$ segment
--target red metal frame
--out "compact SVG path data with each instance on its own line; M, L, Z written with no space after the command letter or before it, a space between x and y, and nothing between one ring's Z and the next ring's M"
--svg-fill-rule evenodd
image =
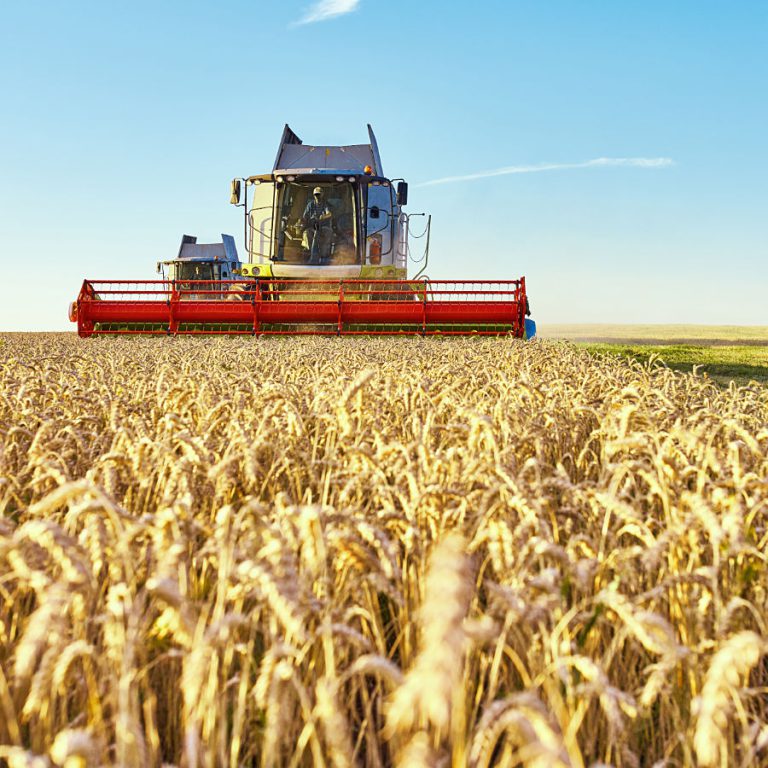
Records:
M405 333L423 335L511 334L523 338L526 306L525 278L507 281L368 280L364 279L320 280L267 279L245 283L241 281L103 281L85 280L77 300L70 309L70 319L77 323L79 336L85 337L95 334L193 334L204 335L256 334L372 335Z

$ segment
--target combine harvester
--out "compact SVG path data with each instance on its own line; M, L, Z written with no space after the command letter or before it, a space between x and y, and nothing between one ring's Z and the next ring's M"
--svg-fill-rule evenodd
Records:
M232 180L230 203L243 208L246 261L240 262L233 237L224 234L219 244L198 244L195 237L184 235L177 258L156 265L162 279L151 281L85 280L69 314L82 338L97 334L382 334L507 335L531 339L536 325L530 320L524 279L503 281L435 281L422 275L428 259L430 219L425 230L424 268L410 279L407 274L410 217L421 214L405 214L408 190L406 181L385 178L376 141L369 124L369 144L341 146L306 146L286 124L272 173Z

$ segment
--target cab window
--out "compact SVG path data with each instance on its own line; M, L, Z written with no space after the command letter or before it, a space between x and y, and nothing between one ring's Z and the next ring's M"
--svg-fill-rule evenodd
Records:
M373 264L390 263L392 258L393 204L391 183L384 181L377 180L369 183L367 187L366 212L366 245L367 263Z
M275 241L275 261L316 266L353 264L358 263L357 250L357 230L355 218L354 186L348 182L324 181L291 182L279 183L277 187L277 231Z
M274 198L274 182L261 182L252 186L252 197L248 219L249 223L249 253L256 258L270 258L272 254L272 245Z
M188 262L179 265L179 279L184 280L214 280L212 264Z

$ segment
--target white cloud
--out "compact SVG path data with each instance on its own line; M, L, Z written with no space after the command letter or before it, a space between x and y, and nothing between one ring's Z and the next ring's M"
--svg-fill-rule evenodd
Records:
M296 24L308 24L326 20L332 18L350 13L356 10L360 4L360 0L317 0L307 11L305 14Z
M498 176L560 170L581 169L593 167L618 166L644 168L662 168L674 165L674 161L669 158L660 157L656 158L639 158L599 158L577 163L545 163L533 165L509 166L465 175L444 177L416 184L414 186L427 186L473 180Z

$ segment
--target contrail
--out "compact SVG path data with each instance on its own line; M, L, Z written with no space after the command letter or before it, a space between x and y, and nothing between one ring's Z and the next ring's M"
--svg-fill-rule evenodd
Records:
M423 182L413 185L419 187L473 180L497 176L543 172L547 171L581 169L595 167L615 166L645 168L662 168L674 165L674 161L670 158L661 157L655 158L611 158L604 157L576 163L546 163L531 165L509 166L465 175L444 177Z

